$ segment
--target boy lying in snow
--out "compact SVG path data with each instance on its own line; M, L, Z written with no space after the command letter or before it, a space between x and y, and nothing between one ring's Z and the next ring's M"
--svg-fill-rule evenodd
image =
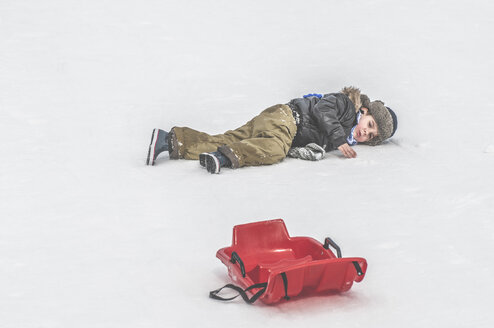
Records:
M312 94L291 100L288 104L280 104L268 108L241 127L218 135L211 135L185 127L174 127L168 132L158 129L153 130L147 158L147 165L154 165L156 159L161 152L168 151L170 159L199 159L201 165L211 173L220 173L220 167L238 168L245 166L267 165L279 162L288 156L311 160L317 160L323 158L326 151L339 149L347 159L356 157L356 153L350 146L360 143L371 145L376 145L391 137L395 133L397 126L397 118L394 112L380 101L372 101L357 88L345 87L341 92L322 95Z

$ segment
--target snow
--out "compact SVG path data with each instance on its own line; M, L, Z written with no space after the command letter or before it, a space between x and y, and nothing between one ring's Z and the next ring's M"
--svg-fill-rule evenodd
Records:
M259 325L270 327L330 326L335 327L492 327L493 263L489 258L494 247L494 166L492 126L494 109L490 87L494 74L492 37L494 4L487 1L371 1L183 1L129 0L121 1L1 0L0 11L0 327L248 327ZM223 170L220 175L209 175L194 161L169 161L165 154L153 168L143 165L153 127L188 126L216 134L241 125L265 108L308 93L335 92L348 85L356 85L372 99L383 99L399 116L399 128L393 140L378 147L356 146L358 157L350 160L333 151L320 163L288 159L277 165ZM208 299L208 292L230 282L226 268L214 257L217 249L230 245L233 225L242 223L283 217L291 236L331 237L341 246L344 256L364 256L370 264L365 279L346 293L294 299L274 306L244 304L241 300L223 303Z

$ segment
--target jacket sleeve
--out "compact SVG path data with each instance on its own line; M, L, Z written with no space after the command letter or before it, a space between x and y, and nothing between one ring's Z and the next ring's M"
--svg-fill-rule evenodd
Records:
M342 113L339 113L346 107L338 103L340 101L333 95L326 95L314 106L312 114L317 123L319 130L323 132L329 139L335 149L346 142L346 137L344 129L339 120Z

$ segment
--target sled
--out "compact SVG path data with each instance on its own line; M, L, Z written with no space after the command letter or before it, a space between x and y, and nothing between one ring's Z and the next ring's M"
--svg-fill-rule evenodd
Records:
M366 273L367 263L365 259L357 257L342 258L340 248L331 238L327 237L323 245L311 237L290 237L282 219L277 219L238 225L233 228L233 237L232 246L219 249L216 255L227 267L229 275L235 284L229 284L219 289L210 292L210 297L219 300L231 300L240 295L247 303L252 303L259 299L267 304L275 303L283 299L287 300L300 294L307 295L332 291L339 292L346 292L352 287L353 283L362 281ZM229 298L220 297L219 293L225 288L234 289L239 294ZM328 247L333 247L337 253L337 257Z

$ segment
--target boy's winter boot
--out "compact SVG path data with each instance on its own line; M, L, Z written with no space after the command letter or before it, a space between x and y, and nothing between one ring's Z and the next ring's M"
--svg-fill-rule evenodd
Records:
M164 151L168 151L168 132L160 129L154 129L152 135L151 141L148 152L147 160L146 165L154 165L155 161L159 154Z
M213 173L211 174L216 174L220 172L220 168L222 167L231 165L231 164L228 158L220 152L216 151L217 152L207 153L203 153L199 155L199 157L200 165L206 168L208 172Z

